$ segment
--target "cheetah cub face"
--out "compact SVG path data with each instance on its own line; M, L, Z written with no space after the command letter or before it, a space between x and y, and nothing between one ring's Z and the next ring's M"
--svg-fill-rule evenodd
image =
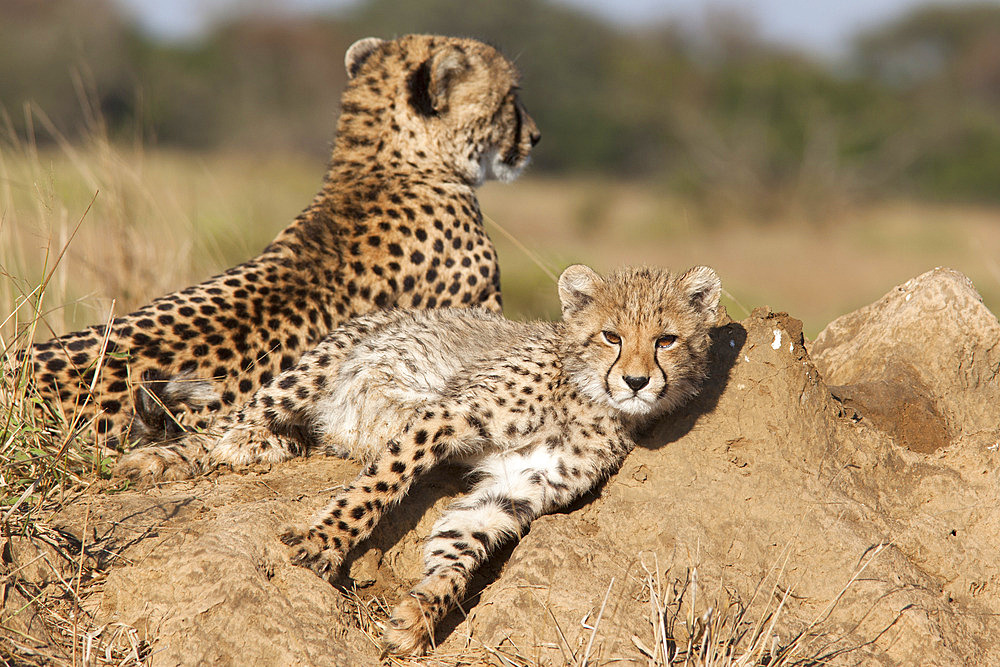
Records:
M570 376L591 399L633 418L651 418L677 407L696 393L707 370L710 328L716 323L721 286L717 275L709 267L695 267L676 278L667 273L643 268L627 268L604 279L583 264L567 268L559 280L559 293L572 351L566 363ZM634 285L643 285L645 289L637 292Z

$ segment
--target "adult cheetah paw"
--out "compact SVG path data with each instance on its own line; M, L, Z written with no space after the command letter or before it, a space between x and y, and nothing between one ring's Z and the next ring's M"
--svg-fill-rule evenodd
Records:
M114 475L128 479L138 486L148 486L159 481L170 481L192 478L200 472L200 467L177 452L167 447L149 446L136 449L122 456L117 463Z
M319 575L324 577L338 570L342 557L335 549L328 548L325 541L319 533L312 528L306 530L290 527L281 532L280 540L289 547L288 552L290 560L293 564L311 569Z
M417 597L409 596L398 604L393 610L383 634L383 642L384 652L388 654L407 655L424 655L431 646L433 627L432 620L428 612Z

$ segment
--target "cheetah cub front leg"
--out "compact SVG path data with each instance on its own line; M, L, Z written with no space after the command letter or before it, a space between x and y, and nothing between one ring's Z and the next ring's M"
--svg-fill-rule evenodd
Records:
M317 515L309 528L287 528L279 538L288 546L290 560L295 564L307 567L324 576L335 573L352 547L370 535L375 525L389 509L405 496L415 480L438 462L457 451L476 447L481 435L464 416L464 412L459 406L431 404L418 411L414 419L399 436L388 443L370 464Z
M547 469L538 467L538 452L525 454L509 452L488 457L475 468L481 479L467 496L451 504L434 526L424 548L424 577L392 611L383 639L386 650L396 654L423 654L432 646L434 629L450 610L463 600L473 573L490 557L494 550L512 537L520 537L535 518L567 503L583 487L578 481L560 474L556 466Z

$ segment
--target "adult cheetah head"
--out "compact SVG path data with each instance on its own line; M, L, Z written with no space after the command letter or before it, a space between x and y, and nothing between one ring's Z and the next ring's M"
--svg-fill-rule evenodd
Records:
M532 148L540 139L538 128L519 98L519 75L514 65L494 48L476 40L424 35L410 35L390 41L370 37L358 41L348 49L345 59L349 80L343 99L337 146L347 150L373 149L381 163L397 167L424 169L445 169L470 185L480 185L485 179L514 180L527 165Z
M625 268L603 278L585 265L575 265L567 268L559 278L559 292L571 348L566 367L571 378L585 395L633 418L651 417L677 407L699 391L706 375L709 361L710 329L716 323L721 287L717 274L709 267L695 267L679 276L654 268Z

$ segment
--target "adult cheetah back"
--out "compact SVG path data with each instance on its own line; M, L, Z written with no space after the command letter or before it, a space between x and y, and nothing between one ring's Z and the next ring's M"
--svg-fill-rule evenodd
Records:
M518 98L518 74L512 63L488 45L469 39L411 35L390 42L370 37L353 44L345 58L348 76L329 170L315 199L260 255L204 282L163 297L105 326L92 327L34 345L28 351L38 392L67 412L92 421L99 440L118 447L137 426L135 397L143 380L150 384L144 402L151 405L168 395L180 414L157 425L166 435L181 424L206 426L211 415L225 413L294 362L331 329L354 315L392 306L423 308L477 305L500 311L499 272L493 246L485 232L474 188L487 179L513 180L526 165L539 132ZM106 354L99 369L98 359L106 337Z

